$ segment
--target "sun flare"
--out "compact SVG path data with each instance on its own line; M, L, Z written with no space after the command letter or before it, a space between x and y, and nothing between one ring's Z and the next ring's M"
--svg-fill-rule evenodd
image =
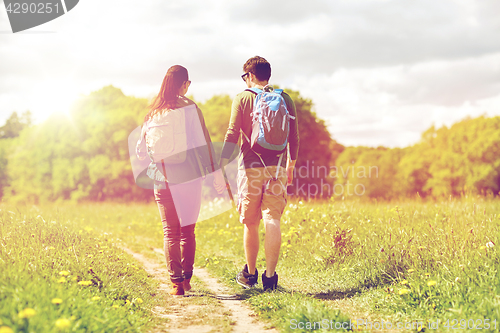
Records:
M58 80L59 81L51 80L45 80L40 85L38 89L32 95L35 112L45 118L49 117L52 114L57 113L69 116L72 104L75 102L80 92L76 84L73 82L65 80L64 81Z

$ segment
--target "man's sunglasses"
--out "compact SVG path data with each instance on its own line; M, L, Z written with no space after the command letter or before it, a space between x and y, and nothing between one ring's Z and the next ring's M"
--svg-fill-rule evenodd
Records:
M241 74L241 78L242 78L244 82L246 82L246 78L249 74L251 72L248 72L244 73L242 76Z

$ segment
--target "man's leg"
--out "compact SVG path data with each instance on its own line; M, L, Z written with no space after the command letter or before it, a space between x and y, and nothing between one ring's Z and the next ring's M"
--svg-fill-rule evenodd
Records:
M265 246L266 268L266 277L273 277L274 275L280 252L281 240L280 220L276 219L272 219L270 220L264 221L265 229ZM250 270L250 265L248 265L248 266Z
M248 273L255 274L256 262L259 249L259 221L255 222L257 223L247 224L244 225L244 246L247 266L248 268Z
M243 225L244 231L243 244L245 252L246 265L241 272L239 272L236 279L237 283L246 288L250 288L258 283L258 272L256 266L256 262L259 249L259 225L262 217L261 210L262 186L262 170L259 168L249 168L238 172L238 191L239 195L238 206L238 210L240 214L240 221Z
M283 167L280 171L279 180L273 180L268 183L262 199L262 212L265 229L265 242L266 268L265 274L262 275L263 287L264 291L269 290L273 290L277 288L278 276L275 271L279 257L281 244L281 236L280 223L281 217L286 205L286 174ZM276 167L269 167L271 174L276 173Z

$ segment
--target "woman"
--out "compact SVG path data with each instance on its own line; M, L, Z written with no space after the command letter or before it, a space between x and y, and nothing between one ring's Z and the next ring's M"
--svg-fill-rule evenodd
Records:
M178 65L169 68L163 82L159 93L149 107L149 111L144 120L141 137L137 145L137 154L140 160L149 155L152 162L148 168L148 176L155 180L154 193L161 217L163 228L165 257L172 285L171 295L183 295L187 291L191 289L190 280L192 276L196 245L195 236L195 224L200 211L201 199L202 177L208 172L214 174L214 186L218 193L222 193L225 187L225 183L221 171L215 172L217 168L209 134L201 111L194 102L184 96L190 85L187 69ZM150 143L153 135L151 131L152 124L161 123L162 119L166 119L168 112L177 112L182 111L186 142L185 155L185 160L180 163L169 164L166 159L159 162L154 157L154 153ZM148 132L151 136L148 141Z

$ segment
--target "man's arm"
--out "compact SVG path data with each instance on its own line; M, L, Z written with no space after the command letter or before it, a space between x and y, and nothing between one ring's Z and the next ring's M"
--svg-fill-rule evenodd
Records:
M221 158L220 165L223 170L227 164L229 159L233 153L235 145L237 144L239 138L242 121L243 112L241 112L241 98L238 96L236 96L233 101L231 109L231 114L229 123L227 131L225 136L223 148L221 154Z

